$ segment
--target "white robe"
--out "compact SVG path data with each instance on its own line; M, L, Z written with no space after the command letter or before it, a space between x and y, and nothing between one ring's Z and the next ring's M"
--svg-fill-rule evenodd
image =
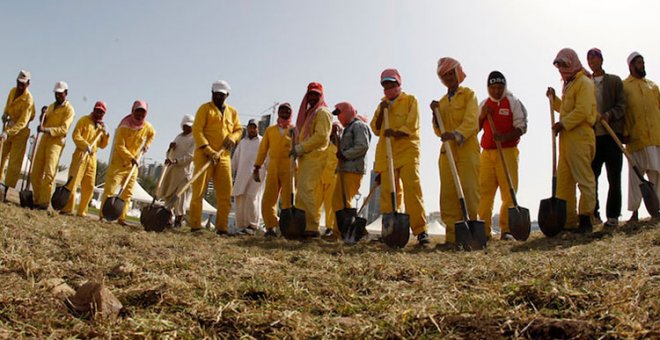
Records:
M263 190L265 178L265 167L262 167L260 171L261 182L257 182L252 178L252 174L260 142L262 137L258 136L252 139L246 138L242 139L236 148L232 157L232 170L235 174L232 194L235 198L235 220L237 229L251 226L256 228L259 224L259 207Z
M192 178L193 170L193 156L195 145L192 133L187 135L179 134L173 141L176 145L175 149L170 153L169 159L176 162L167 167L164 171L168 171L164 175L163 181L158 191L158 197L167 202L175 195L177 191L181 188ZM190 189L187 189L174 207L175 215L179 216L184 215L189 204L190 200Z

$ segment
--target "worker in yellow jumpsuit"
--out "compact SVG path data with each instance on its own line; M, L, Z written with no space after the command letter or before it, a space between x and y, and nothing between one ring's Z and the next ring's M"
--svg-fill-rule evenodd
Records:
M387 170L387 157L384 137L391 137L393 163L397 196L397 208L401 206L400 186L402 182L405 211L410 217L411 228L421 246L430 243L426 223L426 217L419 175L420 140L418 103L416 97L402 91L401 86L401 77L397 69L386 69L381 74L381 85L384 90L384 96L374 115L370 125L375 134L380 136L376 149L374 170L381 174L381 188L380 203L381 213L391 213L393 209L390 196L391 192L389 174ZM389 128L381 134L381 130L383 126L383 111L388 108L388 116Z
M136 100L132 106L131 113L123 118L115 132L111 160L106 173L102 206L108 198L116 195L120 189L133 167L138 167L139 158L147 152L155 136L155 131L152 125L145 119L148 111L148 104L144 101ZM130 205L130 201L138 172L136 169L132 174L125 188L119 197L125 202L124 208L118 220L118 224L125 225L127 211Z
M332 122L332 117L323 96L323 88L320 83L312 82L308 86L299 110L296 123L297 143L291 153L292 156L298 159L298 167L296 188L297 192L295 206L305 211L306 229L302 236L310 238L319 237L319 227L320 205L316 199L314 191L318 188L326 157L325 151L328 146Z
M16 81L16 87L11 89L3 112L2 119L5 127L3 132L0 135L0 142L2 142L2 152L0 164L0 182L4 183L4 191L2 198L8 187L15 187L20 176L20 172L25 152L27 142L30 133L28 124L35 116L35 110L33 98L28 89L31 77L30 72L21 70ZM7 164L9 160L6 177L4 169Z
M325 214L325 235L329 237L332 233L335 218L334 210L332 204L333 194L335 186L336 177L336 170L338 161L336 156L337 152L336 140L341 132L338 123L333 123L330 136L330 142L325 151L326 156L325 165L321 174L321 179L316 190L315 189L317 204L322 207L322 209Z
M478 121L478 108L477 99L474 91L466 87L460 86L466 76L460 63L454 59L447 57L438 60L437 74L443 84L447 89L447 93L440 100L431 102L431 110L438 109L446 131L440 131L434 114L433 121L434 132L441 138L443 142L454 141L443 145L439 159L439 167L441 187L440 194L441 217L446 227L445 248L453 247L456 241L455 236L455 222L464 219L448 158L444 148L450 145L463 190L469 220L476 220L480 199L480 194L478 185L480 157L477 133L479 128Z
M342 135L337 147L336 157L340 162L337 168L337 172L335 186L332 199L333 211L333 215L338 211L347 208L352 208L352 200L358 194L362 179L367 170L365 159L371 138L370 128L366 123L366 118L358 115L354 107L349 102L341 102L335 105L335 109L332 113L337 116L340 123L343 127ZM333 235L337 238L341 237L338 222L335 217L333 228Z
M287 209L291 207L291 171L289 153L291 150L291 140L290 131L292 128L291 124L292 108L289 103L283 103L278 108L278 116L277 125L271 126L266 129L259 146L257 157L254 164L253 177L256 181L261 181L260 174L260 170L268 156L268 162L263 196L261 208L262 216L266 229L265 237L276 237L275 229L279 224L277 213L277 207L278 198L280 198L280 205L281 209Z
M103 118L106 112L106 105L102 100L95 103L92 113L79 119L72 133L72 138L76 147L72 157L71 163L68 176L71 180L69 186L72 194L64 207L60 212L62 214L72 214L75 202L75 194L79 185L81 186L80 201L76 215L82 217L86 216L87 209L92 198L95 184L97 159L96 161L96 152L98 148L104 149L107 145L109 140L109 134L103 121Z
M42 210L46 210L49 205L55 177L60 156L65 143L67 133L75 115L74 108L66 98L68 94L68 85L61 81L56 83L54 88L55 98L55 102L49 106L45 114L43 124L37 128L43 134L38 144L32 167L31 179L34 192L34 203L35 207Z
M596 183L591 164L595 154L595 133L593 127L598 116L596 106L595 87L587 72L581 64L575 50L565 48L559 52L553 63L557 68L564 82L561 100L557 98L553 88L549 87L545 94L553 98L553 110L560 112L559 120L552 128L554 133L559 135L559 157L557 173L557 197L566 201L567 217L565 228L580 233L590 233L592 229L591 217L596 205ZM579 211L579 219L576 211L576 183L580 190Z
M216 234L221 235L228 235L228 219L231 206L232 179L231 168L231 150L242 137L242 129L236 109L225 103L231 89L227 81L219 80L212 85L212 100L200 106L196 114L192 128L192 132L196 147L193 158L194 166L196 172L200 169L210 160L212 164L193 184L190 208L190 216L191 232L197 232L202 230L201 222L202 212L202 200L204 199L209 181L213 179L217 205L216 226Z

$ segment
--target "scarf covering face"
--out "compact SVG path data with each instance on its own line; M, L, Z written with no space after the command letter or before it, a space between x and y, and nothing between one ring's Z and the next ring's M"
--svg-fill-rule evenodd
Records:
M466 76L464 72L460 63L456 60L452 58L448 57L444 57L439 59L437 69L437 74L442 82L441 76L453 70L455 71L458 82L460 84L465 80Z
M146 122L146 114L144 119L140 121L134 118L133 113L135 110L141 108L148 112L148 105L146 101L136 100L133 104L132 108L131 113L124 117L120 123L118 127L125 127L129 128L133 130L139 130L143 128Z
M299 137L301 131L305 130L305 135L302 137L308 137L311 133L310 129L308 128L311 123L316 115L316 111L321 107L326 107L327 105L324 99L323 88L322 84L315 82L313 82L308 85L306 93L302 101L299 109L297 118L296 123L296 133ZM308 104L307 95L311 92L316 92L320 94L319 100L314 107L308 108ZM304 129L305 126L308 129Z
M337 104L336 103L335 107L339 112L338 119L342 126L346 127L357 115L357 111L355 109L350 103L346 102L341 102Z
M288 119L285 119L278 116L277 123L278 127L283 128L287 128L291 125L292 119L292 115L293 111L291 105L287 102L282 104L281 104L278 109L284 107L288 108L291 113Z
M583 71L586 75L590 77L591 75L582 65L576 52L572 49L568 48L563 48L565 49L560 50L557 55L553 62L554 65L559 62L563 62L568 66L564 67L557 67L559 71L564 82L564 87L572 80L579 71Z
M381 84L385 81L395 81L397 84L397 86L389 89L384 89L384 94L387 99L391 101L395 99L400 95L402 91L401 86L402 82L401 81L401 77L397 69L390 68L384 70L381 74L380 80Z

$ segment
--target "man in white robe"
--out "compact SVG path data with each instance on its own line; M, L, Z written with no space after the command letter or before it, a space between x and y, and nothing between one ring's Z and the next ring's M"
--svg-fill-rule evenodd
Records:
M176 136L173 142L170 143L165 162L166 168L162 184L158 191L158 196L166 202L170 202L179 190L191 179L193 172L193 156L195 145L192 134L192 125L195 117L189 115L185 115L181 123L182 133ZM173 207L175 218L174 223L174 227L180 227L190 201L190 189L187 189Z
M257 155L261 138L258 134L258 128L255 120L251 119L248 123L246 137L241 140L236 149L232 157L232 170L235 174L235 181L233 187L232 195L235 200L235 225L239 233L243 233L252 234L259 226L259 207L260 197L262 193L264 181L259 182L255 182L252 172ZM265 166L260 171L260 179L265 178Z

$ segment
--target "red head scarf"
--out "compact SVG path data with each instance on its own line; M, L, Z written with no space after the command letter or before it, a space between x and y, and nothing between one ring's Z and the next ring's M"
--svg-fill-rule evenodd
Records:
M342 126L346 127L357 115L357 111L355 109L350 103L346 102L341 102L337 104L336 103L335 108L339 110L338 119Z
M439 58L437 69L437 74L442 82L441 76L453 70L456 72L456 76L459 84L465 80L466 76L464 72L460 63L456 60L449 57Z
M146 118L140 121L134 118L133 112L138 109L143 109L148 112L148 104L144 101L136 100L133 104L132 108L131 113L124 117L120 123L118 127L127 127L134 130L139 130L144 126L146 122Z
M590 77L591 75L582 65L576 52L572 49L568 48L563 48L565 49L560 50L557 55L553 62L553 64L560 62L566 63L566 67L561 67L557 66L565 85L574 78L579 71L583 71L586 75Z
M380 80L381 84L386 81L395 81L398 85L389 89L384 89L384 94L388 100L393 100L400 95L402 91L401 88L401 77L397 69L390 68L384 70L381 74Z
M281 128L286 128L290 126L291 125L293 112L291 105L287 102L282 104L281 104L278 109L283 107L288 108L291 113L288 119L284 119L278 116L277 121L277 125Z
M311 123L316 115L316 111L321 107L326 107L327 105L324 99L323 88L322 84L315 82L313 82L308 85L306 93L302 101L299 109L297 118L296 123L296 131L298 135L303 131L303 127L308 127ZM320 94L320 98L314 107L308 108L307 94L311 92L316 92ZM304 137L310 136L311 132L309 129L306 129L306 133Z

